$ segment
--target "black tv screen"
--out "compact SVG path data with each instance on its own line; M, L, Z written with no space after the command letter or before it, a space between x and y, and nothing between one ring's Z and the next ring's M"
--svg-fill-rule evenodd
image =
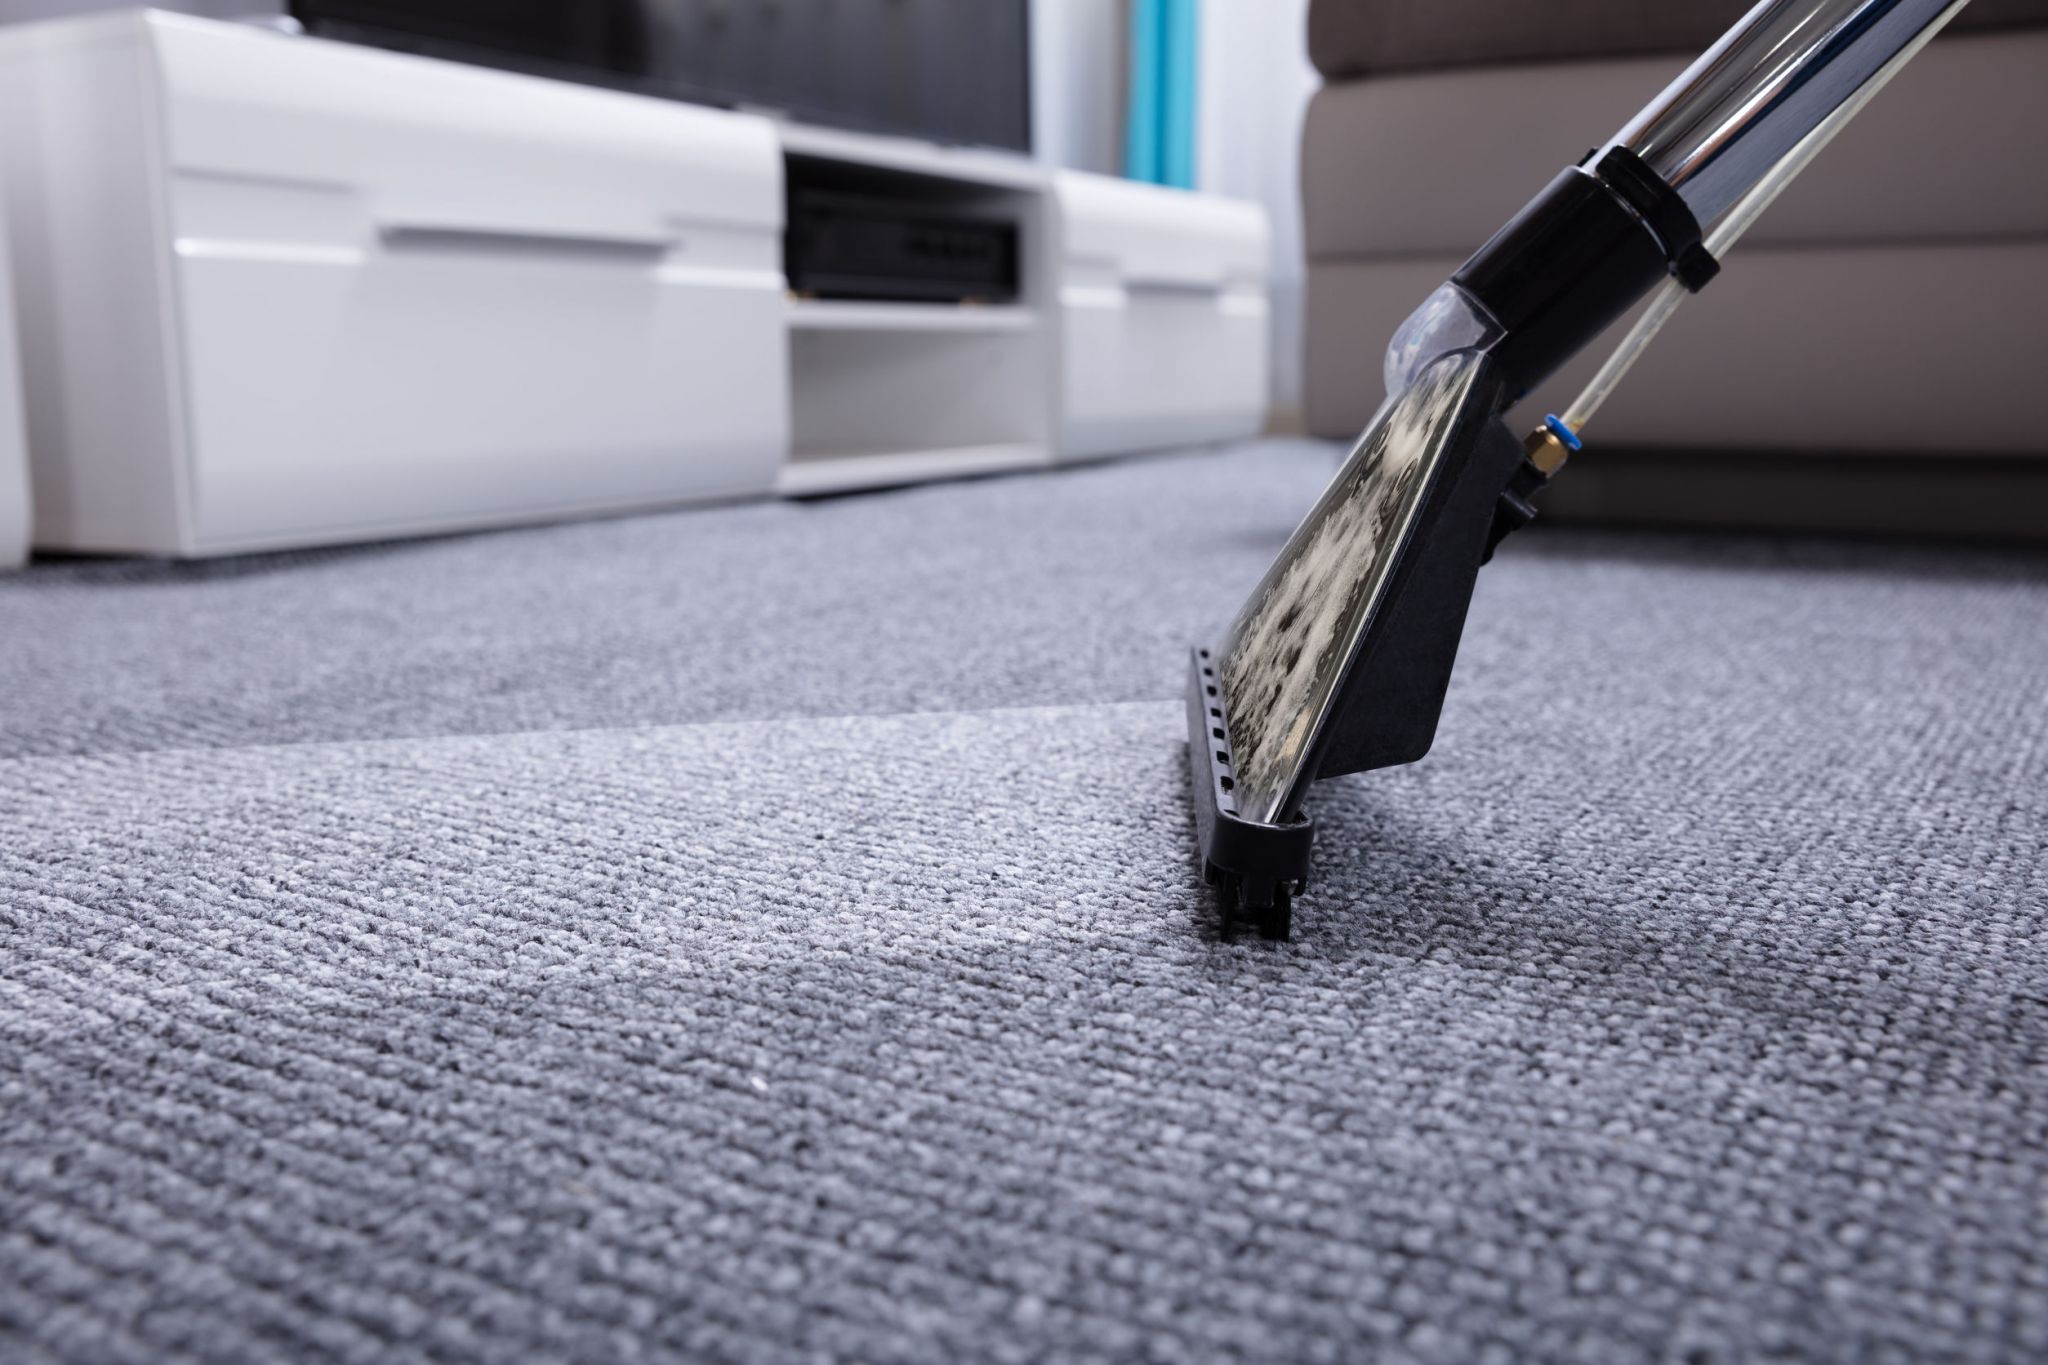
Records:
M292 13L310 31L324 36L588 81L698 102L773 108L798 118L937 141L1030 150L1028 0L293 0Z

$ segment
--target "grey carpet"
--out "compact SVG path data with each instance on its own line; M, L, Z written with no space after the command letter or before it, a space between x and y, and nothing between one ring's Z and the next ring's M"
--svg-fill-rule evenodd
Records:
M1486 572L1438 748L1424 764L1319 789L1319 878L1288 945L1221 945L1193 872L1176 687L1183 645L1227 614L1333 466L1326 449L1274 445L805 506L742 507L213 566L44 565L0 587L0 1358L29 1360L446 1359L2030 1359L2048 1346L2048 561L2037 555L1866 544L1531 532Z

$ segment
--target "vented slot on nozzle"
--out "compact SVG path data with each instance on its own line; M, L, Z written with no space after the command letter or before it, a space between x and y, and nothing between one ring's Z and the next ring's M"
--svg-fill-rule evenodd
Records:
M1227 710L1215 660L1207 648L1191 651L1188 690L1189 764L1204 881L1220 890L1223 937L1232 939L1240 926L1250 926L1269 939L1285 939L1290 935L1292 898L1306 888L1314 826L1308 818L1282 824L1264 824L1241 817L1237 796L1237 778L1232 765Z

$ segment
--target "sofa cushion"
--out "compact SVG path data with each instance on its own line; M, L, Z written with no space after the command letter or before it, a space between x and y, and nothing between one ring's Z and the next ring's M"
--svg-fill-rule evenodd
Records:
M1401 74L1324 86L1311 100L1302 131L1302 189L1305 248L1310 259L1464 255L1477 247L1555 173L1617 130L1684 66L1684 56ZM1736 255L1751 246L2048 239L2048 177L2036 172L2048 124L2048 30L1939 41L1915 60L1765 214Z
M1308 18L1309 54L1326 79L1339 80L1379 72L1502 63L1524 63L1697 52L1705 49L1752 7L1752 0L1690 0L1690 4L1646 3L1639 0L1324 0L1311 0ZM1949 26L1959 32L2021 27L2048 27L2048 0L1972 0Z

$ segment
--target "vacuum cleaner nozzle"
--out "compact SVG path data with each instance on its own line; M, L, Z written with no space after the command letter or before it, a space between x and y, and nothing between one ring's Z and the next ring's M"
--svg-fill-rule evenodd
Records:
M1273 937L1289 933L1292 896L1304 888L1313 829L1302 808L1311 781L1416 760L1430 749L1477 572L1502 537L1534 517L1530 499L1577 448L1587 398L1521 442L1498 416L1655 288L1672 301L1714 279L1722 251L1861 105L1960 9L1965 0L1764 0L1605 146L1562 171L1419 308L1396 333L1384 364L1390 396L1220 642L1192 657L1189 697L1190 755L1203 871L1224 889L1226 934L1245 916ZM1602 373L1618 377L1641 344L1632 336ZM1654 303L1637 329L1647 338L1670 309Z
M1190 743L1205 875L1224 889L1226 931L1244 914L1270 934L1285 935L1291 923L1291 896L1303 886L1311 828L1301 814L1308 786L1317 778L1416 761L1430 748L1477 572L1501 537L1534 517L1530 498L1561 463L1569 427L1524 448L1497 416L1669 274L1697 289L1716 269L1687 206L1631 151L1612 149L1562 172L1453 276L1397 333L1386 370L1394 388L1334 480L1287 544L1222 641L1198 655L1190 696Z
M1439 359L1381 408L1332 483L1286 545L1221 642L1194 655L1189 688L1190 754L1205 877L1223 888L1225 932L1245 917L1270 936L1284 937L1290 928L1292 896L1304 887L1312 826L1301 813L1308 786L1315 778L1416 760L1432 742L1477 571L1500 536L1532 515L1525 497L1545 480L1497 415L1504 393L1501 369L1481 351L1464 351Z

